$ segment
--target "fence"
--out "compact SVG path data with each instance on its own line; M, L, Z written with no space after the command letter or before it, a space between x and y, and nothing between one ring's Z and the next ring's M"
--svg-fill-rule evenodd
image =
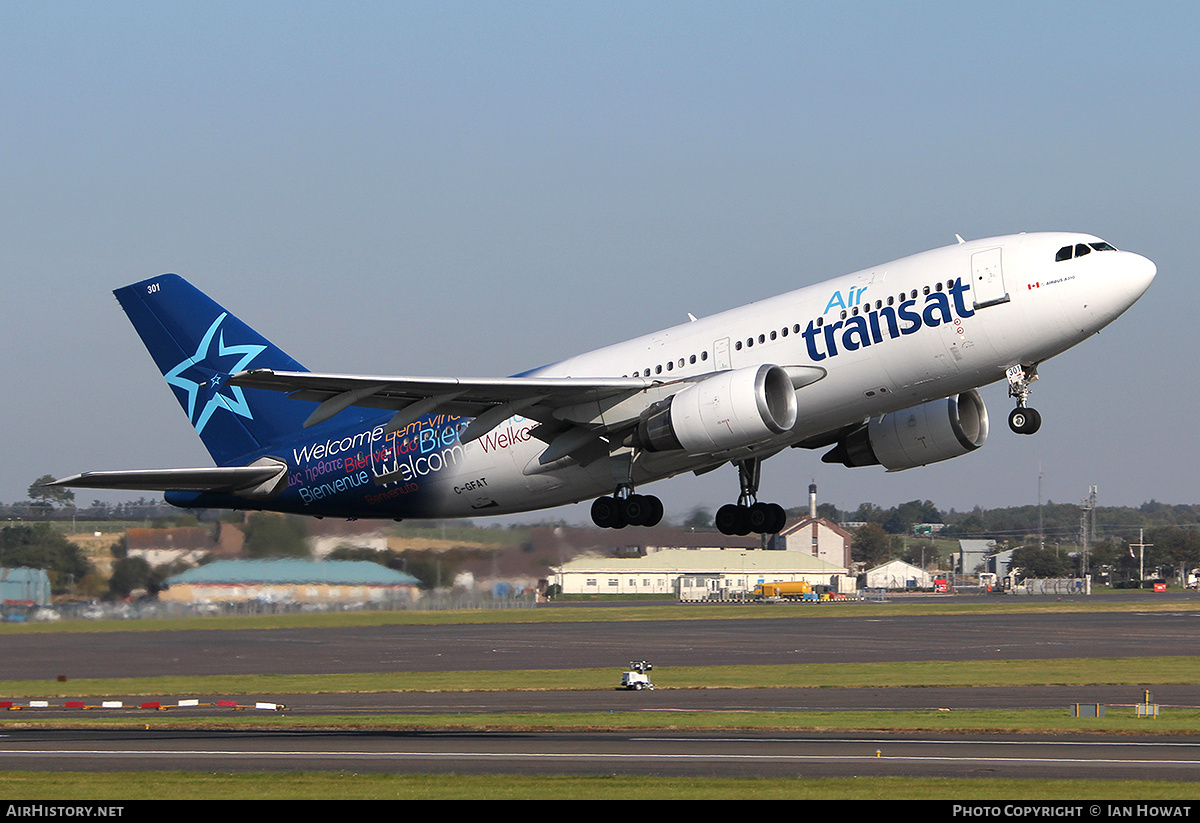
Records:
M1018 595L1077 595L1090 594L1090 578L1052 578L1050 579L1027 579L1011 589L1011 593Z
M518 609L535 608L536 600L532 593L511 597L494 597L488 594L459 591L425 592L416 600L400 599L389 602L336 602L304 603L292 601L245 600L237 601L216 601L185 603L148 600L137 603L66 603L34 609L21 609L4 616L10 620L17 619L33 622L45 622L65 619L110 620L176 619L202 616L232 616L351 612L364 611L420 611Z

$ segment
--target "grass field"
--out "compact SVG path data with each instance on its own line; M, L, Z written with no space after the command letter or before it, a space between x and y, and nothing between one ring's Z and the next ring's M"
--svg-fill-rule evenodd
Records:
M0 774L0 794L9 808L23 800L78 802L82 798L95 802L150 800L201 801L217 799L260 800L733 800L776 799L902 801L946 800L975 806L983 802L1095 802L1152 800L1191 803L1196 799L1196 784L1175 782L1066 780L1062 781L928 778L917 780L905 778L725 778L697 779L606 775L588 777L552 776L395 775L335 773L225 774L174 772L101 774L12 772Z
M1135 666L1120 658L1081 658L1065 660L927 662L688 667L673 667L654 671L658 689L741 688L914 688L934 686L1011 686L1181 684L1200 683L1200 657L1168 657L1138 658ZM173 696L271 694L357 693L409 691L593 690L613 688L613 669L544 670L395 673L353 673L298 675L259 675L85 679L66 681L0 681L0 697L98 697L117 694Z

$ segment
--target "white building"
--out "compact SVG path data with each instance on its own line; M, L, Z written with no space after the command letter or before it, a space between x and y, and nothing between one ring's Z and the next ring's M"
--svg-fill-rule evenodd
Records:
M567 562L552 571L564 594L671 594L689 600L748 595L758 583L806 581L815 586L828 586L835 592L850 593L856 590L855 580L848 575L848 569L822 560L802 551L776 551L747 549L705 550L663 549L643 556L627 557L583 556Z
M935 575L920 568L899 560L893 560L866 571L866 588L902 589L928 589L933 588Z
M817 515L817 488L814 482L809 488L809 514L770 538L768 548L804 552L831 564L849 569L853 564L851 557L853 534L844 527Z
M810 516L790 525L770 540L770 548L805 553L831 564L849 568L852 564L851 555L852 533L827 519Z

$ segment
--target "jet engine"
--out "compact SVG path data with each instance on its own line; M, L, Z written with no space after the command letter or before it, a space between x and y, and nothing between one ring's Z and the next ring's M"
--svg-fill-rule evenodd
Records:
M821 458L824 463L841 463L848 467L882 465L889 471L898 471L960 456L983 446L988 434L988 419L985 405L977 392L971 391L875 418L842 438L834 448Z
M637 428L637 442L644 450L657 452L683 450L691 454L706 454L749 445L789 431L797 420L798 408L794 386L786 371L781 366L766 364L760 366L724 371L687 386L676 394L649 407L642 415Z

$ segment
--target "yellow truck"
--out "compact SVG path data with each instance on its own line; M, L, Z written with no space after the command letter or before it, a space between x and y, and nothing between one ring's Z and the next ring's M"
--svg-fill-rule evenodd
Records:
M811 584L805 581L795 581L793 582L781 582L757 584L754 589L753 594L756 599L816 599Z

